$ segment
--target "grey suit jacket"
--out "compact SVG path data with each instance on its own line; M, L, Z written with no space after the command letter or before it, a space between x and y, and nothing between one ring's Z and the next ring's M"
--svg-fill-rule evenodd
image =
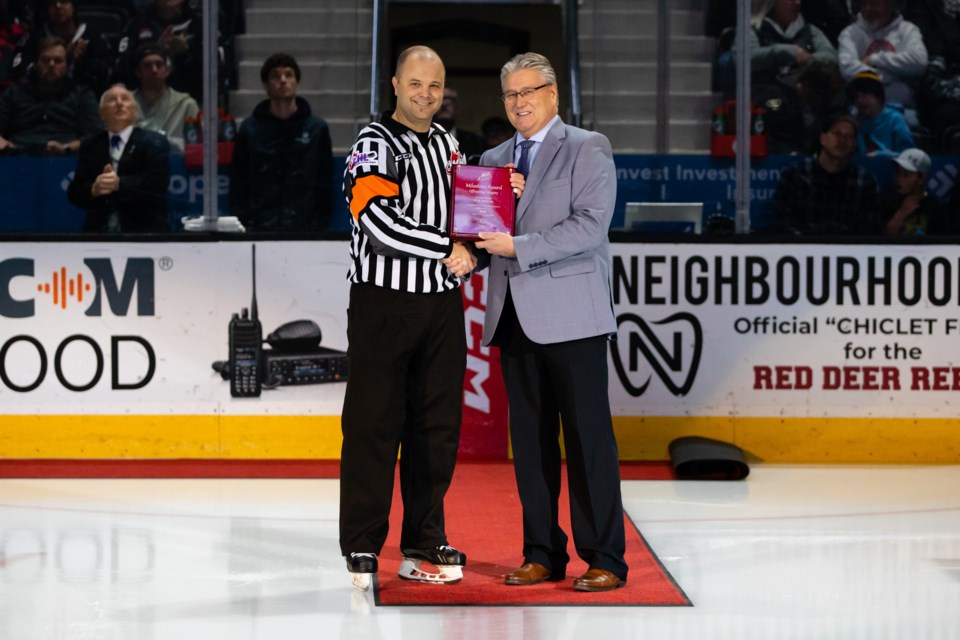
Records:
M580 129L557 121L551 127L536 156L517 207L514 240L517 256L513 258L489 256L489 283L483 342L488 345L493 337L501 314L509 285L518 319L526 335L535 343L548 344L579 339L617 332L611 293L611 263L608 233L616 198L616 172L609 141L601 134ZM482 155L480 165L501 166L514 161L515 137Z

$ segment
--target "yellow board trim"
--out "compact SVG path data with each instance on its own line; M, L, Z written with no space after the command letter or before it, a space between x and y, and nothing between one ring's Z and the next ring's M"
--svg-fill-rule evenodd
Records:
M94 415L0 416L0 458L94 459L335 459L340 457L341 432L339 416L222 416L172 415L122 416Z
M0 417L0 459L335 459L341 454L340 416L196 416L17 415ZM888 463L943 464L960 463L960 421L952 419L792 418L686 417L614 417L614 424L621 460L667 460L670 441L683 436L703 436L740 446L749 461L783 463Z
M668 447L673 439L685 436L700 436L731 443L742 449L748 461L782 463L882 463L945 464L960 463L960 421L955 419L881 418L647 417L618 417L613 419L622 460L664 460L669 458Z

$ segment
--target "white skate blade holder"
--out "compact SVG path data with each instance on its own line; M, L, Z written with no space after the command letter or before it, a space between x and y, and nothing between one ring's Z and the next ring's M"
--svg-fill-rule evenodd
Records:
M355 589L363 591L369 590L371 584L373 573L351 573L352 583Z
M423 560L403 556L398 575L402 579L438 584L453 584L461 581L463 577L462 567L458 565L435 565Z

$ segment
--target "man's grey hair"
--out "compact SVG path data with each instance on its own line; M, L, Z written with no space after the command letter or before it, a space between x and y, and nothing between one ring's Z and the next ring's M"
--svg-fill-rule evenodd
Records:
M526 52L515 56L503 65L500 76L502 86L507 76L516 71L523 69L530 69L539 72L547 84L556 84L556 74L551 64L547 58L540 54L532 52Z
M104 107L108 94L114 89L118 87L128 92L134 99L134 109L136 120L139 120L142 116L139 104L134 95L124 83L115 83L101 94L99 105L100 109Z

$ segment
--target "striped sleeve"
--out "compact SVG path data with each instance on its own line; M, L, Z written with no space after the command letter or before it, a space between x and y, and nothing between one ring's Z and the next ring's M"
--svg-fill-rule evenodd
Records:
M437 220L421 221L415 212L405 210L412 201L402 194L400 171L396 157L411 154L395 140L390 141L380 136L372 126L358 138L351 150L344 177L344 193L355 225L364 233L372 251L382 256L442 259L449 255L452 249L452 242L445 230L436 224Z

